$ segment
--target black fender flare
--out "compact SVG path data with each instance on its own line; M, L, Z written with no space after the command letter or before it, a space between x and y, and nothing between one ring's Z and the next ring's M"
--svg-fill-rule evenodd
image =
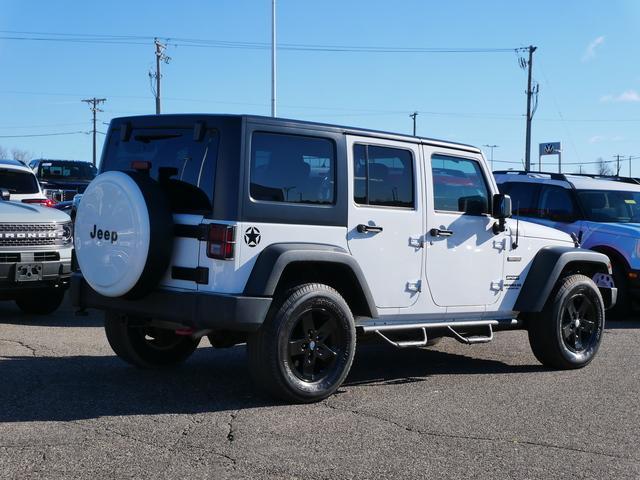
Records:
M336 264L349 268L353 274L358 283L367 305L369 316L377 318L378 312L366 279L358 263L348 251L340 247L325 244L305 243L276 243L268 246L259 254L244 289L244 294L248 296L269 297L274 295L280 279L286 267L292 263L302 263L306 262Z
M581 248L558 246L549 246L541 249L534 258L522 288L514 306L514 311L525 312L542 312L548 298L566 266L571 263L586 264L596 271L611 273L609 257L601 253Z

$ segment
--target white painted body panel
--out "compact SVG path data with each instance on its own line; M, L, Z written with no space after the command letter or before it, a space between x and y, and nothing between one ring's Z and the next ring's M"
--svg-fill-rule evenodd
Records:
M349 181L349 228L347 237L349 250L360 266L369 284L377 308L405 308L415 304L420 295L420 291L412 291L408 286L422 281L423 248L411 244L411 238L421 242L424 229L424 200L420 186L422 175L421 153L418 145L388 140L380 140L367 137L347 136L347 143L349 179L353 179L353 145L359 143L412 150L416 169L414 175L415 209L357 205L354 201L354 190L353 181ZM358 233L357 224L374 225L383 227L383 231L378 233Z

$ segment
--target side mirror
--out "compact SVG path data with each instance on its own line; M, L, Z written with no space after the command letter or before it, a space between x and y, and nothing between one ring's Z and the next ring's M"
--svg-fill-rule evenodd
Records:
M6 201L10 200L10 193L8 189L4 188L0 188L0 199L4 201Z
M499 220L503 220L512 216L512 204L510 196L503 194L495 194L493 197L493 201L492 216Z

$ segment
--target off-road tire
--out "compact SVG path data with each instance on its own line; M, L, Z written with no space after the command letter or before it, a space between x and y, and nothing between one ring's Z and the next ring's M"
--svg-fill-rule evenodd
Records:
M15 301L17 305L24 313L28 314L45 315L50 314L57 310L63 301L66 290L61 288L51 288L51 289L32 291L27 295L18 297Z
M188 336L177 336L173 331L164 329L153 329L147 326L141 320L112 312L105 312L105 330L108 342L118 357L127 362L137 367L146 369L171 367L184 361L195 351L201 339L194 339ZM152 336L155 338L146 338Z
M527 321L530 345L536 358L545 366L558 369L574 369L586 366L594 357L601 343L605 321L603 300L597 287L591 279L581 274L573 274L560 279L546 303L542 312L530 314ZM572 313L582 309L583 304L588 311L582 316ZM576 307L575 301L579 301L580 308ZM578 348L578 336L581 340ZM574 345L570 345L573 337ZM589 330L583 332L580 328ZM571 320L577 318L578 322Z
M310 283L293 287L276 300L269 316L259 330L249 336L247 344L249 367L255 382L273 396L291 402L308 403L322 400L335 392L346 378L352 365L356 346L356 334L353 316L347 303L337 291L324 284ZM307 362L313 361L313 369L319 368L318 379L314 380L314 374L306 375ZM336 355L327 355L329 349ZM310 318L312 327L308 328ZM325 336L325 331L332 331ZM301 349L299 354L296 345Z

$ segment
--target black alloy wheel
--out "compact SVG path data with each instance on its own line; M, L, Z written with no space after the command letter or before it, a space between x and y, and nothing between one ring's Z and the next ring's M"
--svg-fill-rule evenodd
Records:
M598 317L597 307L590 297L583 292L578 292L568 299L565 305L562 317L561 332L564 343L569 350L575 353L581 353L586 351L593 346L596 337Z
M289 364L292 371L299 379L308 382L315 382L324 379L331 370L340 354L347 346L339 328L335 316L325 308L315 307L301 313L293 327L289 336L288 350Z

